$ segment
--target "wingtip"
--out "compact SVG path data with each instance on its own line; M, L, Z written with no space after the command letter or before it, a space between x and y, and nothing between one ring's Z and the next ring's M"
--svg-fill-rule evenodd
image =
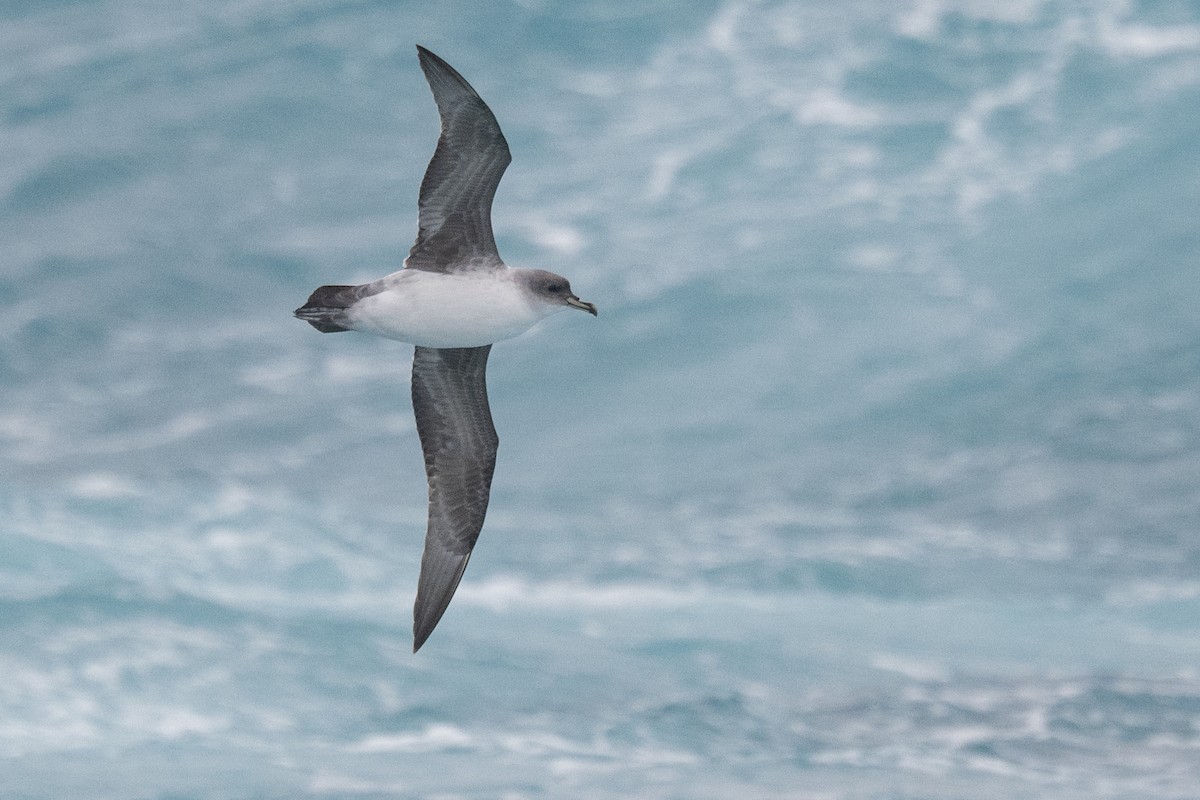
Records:
M425 644L436 627L449 603L448 597L444 604L437 610L431 613L429 609L422 609L414 614L413 637L413 650L414 654Z
M438 614L432 621L427 618L414 621L413 636L413 654L417 653L427 641L440 620L442 614Z
M416 45L419 61L423 64L431 62L438 64L445 64L444 60L442 59L430 50L422 45L418 44Z
M417 44L416 48L418 56L418 60L421 65L423 70L427 70L431 63L435 64L441 60L438 56L424 46Z

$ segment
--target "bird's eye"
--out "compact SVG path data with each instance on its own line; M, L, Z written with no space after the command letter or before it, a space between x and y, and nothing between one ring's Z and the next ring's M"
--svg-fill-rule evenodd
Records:
M563 289L561 285L557 284L550 284L547 288L550 293L556 294L561 293Z

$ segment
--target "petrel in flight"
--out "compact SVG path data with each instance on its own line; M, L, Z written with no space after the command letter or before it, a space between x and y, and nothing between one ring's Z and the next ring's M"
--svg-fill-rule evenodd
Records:
M485 518L498 443L487 400L485 370L491 344L523 333L540 320L568 307L596 315L596 307L574 295L566 278L544 270L508 268L498 254L491 226L491 206L498 183L512 156L492 111L458 72L436 55L418 45L419 60L439 111L442 130L420 188L418 236L401 270L366 284L320 286L294 314L323 333L355 330L414 344L412 401L428 479L429 495L428 525L414 609L414 653L423 645L444 613L462 577Z

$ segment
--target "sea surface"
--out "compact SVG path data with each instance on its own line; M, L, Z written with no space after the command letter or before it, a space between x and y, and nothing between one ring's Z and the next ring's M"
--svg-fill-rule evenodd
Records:
M1002 798L1193 800L1200 797L1200 4L1192 0L878 0L519 0L493 3L302 0L0 0L0 796L3 800L584 799L992 800ZM437 114L415 58L419 42L457 66L495 110L515 157L496 198L495 230L507 262L562 272L601 315L562 314L492 351L489 391L502 443L489 518L457 598L421 653L411 654L411 609L425 525L426 484L408 396L411 346L355 334L323 336L290 316L317 284L368 281L398 268L414 238L418 184L437 137Z

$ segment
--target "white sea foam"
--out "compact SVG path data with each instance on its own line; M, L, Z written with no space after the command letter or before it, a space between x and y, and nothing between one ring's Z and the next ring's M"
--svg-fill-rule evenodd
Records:
M348 747L350 752L365 753L417 753L439 751L449 749L477 748L479 743L474 737L454 725L436 724L428 727L419 733L411 734L377 734L366 737Z
M145 493L145 488L129 477L114 473L106 472L97 472L79 476L70 483L72 493L80 497L91 499L109 499L135 497Z
M872 667L889 672L894 672L914 680L923 682L938 681L945 681L949 676L947 670L940 664L919 660L888 653L877 653L871 660Z
M687 607L704 601L709 595L701 588L679 590L650 585L593 585L538 581L534 583L522 578L508 576L461 584L456 595L456 601L484 607L494 611L504 611L517 607L535 607L550 609L656 608L667 609Z
M1103 15L1099 22L1099 42L1109 52L1119 57L1152 58L1181 53L1200 55L1200 25L1181 25L1172 27L1158 26L1126 22L1113 15Z

